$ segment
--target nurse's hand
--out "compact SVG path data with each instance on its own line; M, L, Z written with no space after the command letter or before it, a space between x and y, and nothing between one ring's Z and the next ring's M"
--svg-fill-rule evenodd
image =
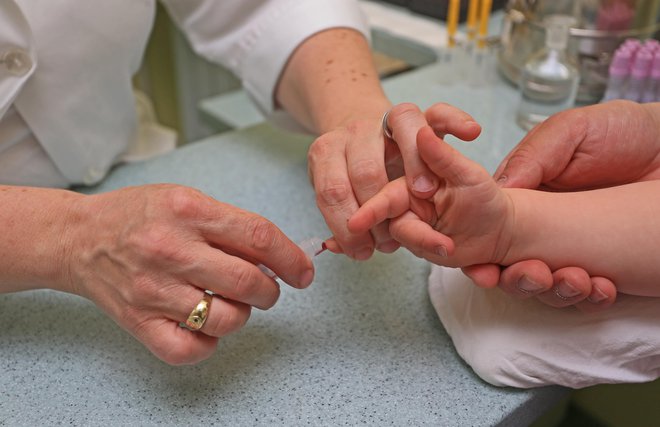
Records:
M607 103L569 110L555 115L534 128L503 161L493 177L504 187L540 188L556 191L571 191L610 186L660 178L660 104L639 104L627 101L613 101ZM566 269L551 273L548 267L540 261L526 261L501 270L499 266L491 265L474 266L463 270L478 286L489 287L499 283L501 288L510 294L521 297L535 296L550 305L558 307L574 305L583 310L590 311L609 307L616 299L616 287L610 280L600 277L590 277L584 270L577 268Z
M256 264L264 264L286 283L298 288L308 287L313 277L313 267L310 259L272 223L257 215L217 201L191 188L173 185L148 185L122 189L102 194L82 197L72 206L68 232L69 248L65 258L68 269L68 290L88 298L162 360L174 365L195 363L207 358L213 353L220 338L241 328L247 321L252 308L267 309L274 305L280 294L279 284L261 271ZM197 332L181 327L203 296L206 289L213 292L207 320Z
M327 244L329 249L336 253L344 253L358 260L368 259L375 249L384 252L394 252L400 245L390 235L386 221L363 233L352 233L347 229L348 220L360 206L372 197L389 181L405 174L408 185L416 196L423 198L435 193L438 185L438 179L419 158L417 153L416 136L419 129L430 123L441 138L448 132L464 140L472 140L480 133L480 127L468 114L447 104L437 104L424 113L414 104L405 103L394 106L388 114L387 125L393 138L387 138L383 131L382 115L359 120L350 120L344 125L319 137L311 146L308 155L309 175L317 195L317 204L334 236Z

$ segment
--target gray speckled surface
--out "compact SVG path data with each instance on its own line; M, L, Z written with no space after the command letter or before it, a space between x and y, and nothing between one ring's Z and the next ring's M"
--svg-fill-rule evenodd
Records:
M0 425L184 425L431 425L454 426L526 425L566 394L559 388L520 390L495 388L481 381L459 358L431 306L425 289L430 266L402 250L390 255L381 254L362 264L327 252L316 258L317 275L311 288L297 291L284 286L279 303L265 313L257 310L243 330L223 340L213 358L193 367L171 367L159 361L89 302L77 297L45 290L0 296ZM102 185L91 191L100 192L135 184L171 182L194 186L222 200L267 216L295 240L328 233L306 177L306 149L311 140L262 125L195 143L152 161L117 168ZM28 322L23 315L29 307L34 312Z

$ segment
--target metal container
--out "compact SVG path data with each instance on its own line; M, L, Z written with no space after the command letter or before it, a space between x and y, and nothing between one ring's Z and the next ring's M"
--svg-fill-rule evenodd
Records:
M544 17L551 14L561 14L573 16L577 24L570 30L571 40L569 48L578 58L581 81L577 97L578 103L594 103L600 101L606 86L610 61L616 48L626 39L631 37L643 39L657 37L660 32L660 23L658 13L660 9L660 0L510 0L506 7L501 39L501 48L498 53L499 68L503 75L517 85L521 68L529 56L544 46L545 32L543 21Z

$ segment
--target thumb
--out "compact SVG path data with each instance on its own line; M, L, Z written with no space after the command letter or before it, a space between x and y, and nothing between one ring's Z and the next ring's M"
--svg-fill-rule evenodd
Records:
M499 186L506 188L525 188L534 189L539 187L543 183L544 169L544 165L538 161L535 157L529 155L528 151L523 148L510 153L501 163L494 174L494 178Z
M565 170L579 146L585 137L585 124L584 115L578 108L559 113L552 116L531 130L505 158L495 172L494 177L499 186L511 188L536 188L553 180Z

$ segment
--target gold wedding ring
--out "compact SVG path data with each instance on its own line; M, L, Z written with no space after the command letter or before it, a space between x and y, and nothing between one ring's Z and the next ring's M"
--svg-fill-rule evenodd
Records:
M185 322L185 324L189 329L193 330L197 330L201 329L205 322L208 316L210 307L213 297L211 294L205 291L203 298L199 302L194 309L193 309Z
M393 136L387 122L389 114L391 110L391 109L385 112L382 118L382 128L384 136L389 139L393 139Z

